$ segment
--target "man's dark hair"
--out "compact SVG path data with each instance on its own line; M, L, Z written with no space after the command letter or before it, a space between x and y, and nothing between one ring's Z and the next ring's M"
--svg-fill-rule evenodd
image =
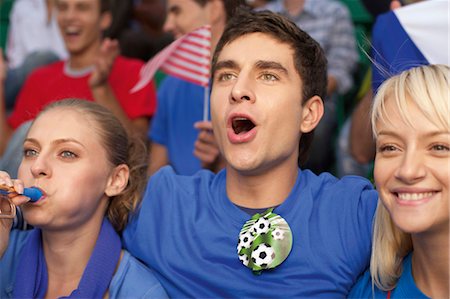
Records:
M238 9L232 18L228 22L215 50L212 62L212 74L214 75L215 67L219 56L224 46L232 42L243 35L254 33L261 33L269 35L276 40L289 45L294 51L294 65L302 81L302 105L309 99L316 95L323 99L326 95L327 77L327 63L325 54L319 44L305 32L300 29L297 25L289 20L285 17L269 11L264 11L256 12L245 9ZM303 164L306 160L313 136L313 130L312 132L303 134L300 140L299 149L299 165Z
M100 0L100 12L103 13L109 11L110 11L111 7L111 0Z
M224 4L224 7L226 12L227 22L233 16L235 12L238 7L243 7L247 4L245 4L245 0L222 0ZM208 1L212 1L210 0L193 0L203 7L204 6L205 6Z

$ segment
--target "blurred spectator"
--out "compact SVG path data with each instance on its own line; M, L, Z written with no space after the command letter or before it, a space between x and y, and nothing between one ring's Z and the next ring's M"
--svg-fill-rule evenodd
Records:
M110 0L111 6L112 21L110 26L104 32L104 36L114 39L118 39L122 32L129 28L131 24L133 6L136 1L132 0Z
M7 109L12 109L18 94L29 73L36 68L50 63L60 59L66 59L68 55L63 42L56 20L54 8L54 0L15 0L12 7L7 42L6 55L8 68L5 81L5 97Z
M356 67L358 59L354 29L348 9L344 4L333 0L274 0L263 8L282 14L288 17L309 34L323 47L328 60L328 77L327 96L325 100L325 113L315 132L308 161L302 167L310 169L316 173L330 171L334 163L334 137L336 130L336 104L338 96L343 94L351 88L353 83L352 74Z
M165 165L170 164L178 174L190 175L203 168L208 168L215 171L222 167L220 154L214 139L211 121L203 121L204 93L203 87L168 75L158 89L158 107L148 135L151 141L149 165L149 174L152 174ZM206 24L211 25L212 36L211 45L213 51L224 29L227 19L231 17L234 10L237 6L243 4L243 0L168 0L166 20L164 26L164 30L171 33L176 39Z
M109 29L105 32L105 36L118 39L121 50L121 54L127 57L137 58L143 60L148 60L170 43L174 39L171 35L163 31L163 25L165 20L166 0L113 0L113 22Z
M41 50L50 50L54 51L56 55L62 59L66 59L68 54L59 30L55 15L54 4L54 0L15 0L12 9L10 19L10 25L8 34L7 51L8 67L13 68L19 67L30 53Z
M21 133L10 140L9 146L22 143L25 131L21 129L27 125L27 121L32 120L41 109L49 103L67 98L77 98L95 101L113 112L129 131L138 134L143 138L149 125L149 120L155 110L156 102L156 96L153 82L134 94L129 91L138 80L140 70L143 65L142 61L118 56L119 49L117 41L102 38L102 32L111 24L111 14L109 10L109 0L60 0L56 2L58 23L67 49L70 55L67 61L59 61L36 70L29 76L20 93L14 109L7 119L5 114L0 114L0 155L1 155L12 133ZM20 162L20 157L9 157L5 154L0 161L0 169L5 169L14 174L18 169L6 169L1 163L8 163L13 160ZM21 152L17 150L6 153L16 153Z

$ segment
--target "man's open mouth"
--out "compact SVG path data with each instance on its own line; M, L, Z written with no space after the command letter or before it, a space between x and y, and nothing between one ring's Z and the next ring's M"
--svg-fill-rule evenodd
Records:
M252 130L255 126L255 124L249 119L242 117L237 117L232 119L232 128L235 134L239 135L239 134L248 132Z

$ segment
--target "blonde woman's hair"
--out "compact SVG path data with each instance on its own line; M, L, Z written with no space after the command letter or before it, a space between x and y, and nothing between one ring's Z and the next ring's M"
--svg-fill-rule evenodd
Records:
M146 147L144 143L141 139L129 135L119 120L106 108L94 102L77 99L65 99L65 100L54 102L48 105L39 115L54 109L69 109L77 111L94 122L93 132L97 133L100 137L103 146L106 150L108 161L115 167L123 164L128 166L130 172L127 186L120 194L110 197L110 202L106 212L106 215L117 232L121 232L127 223L129 214L135 210L141 201L142 195L147 179Z
M414 120L408 113L408 106L412 104L417 106L432 123L445 130L450 130L450 67L443 65L427 65L413 68L389 79L383 83L374 99L371 118L374 136L377 137L377 122L389 122L389 116L386 110L386 101L394 101L398 112L406 123L414 128ZM411 235L403 232L396 227L383 203L379 201L375 215L371 261L370 269L372 280L379 289L387 291L395 287L402 272L402 262L404 258L412 249Z
M416 105L432 123L445 130L450 129L449 107L450 103L449 98L450 94L449 79L450 67L445 65L429 65L412 68L399 74L389 79L382 84L378 90L373 102L371 119L374 137L377 137L377 122L389 122L389 116L386 112L386 100L390 99L394 100L398 111L405 122L413 127L415 121L409 114L408 106L412 104Z

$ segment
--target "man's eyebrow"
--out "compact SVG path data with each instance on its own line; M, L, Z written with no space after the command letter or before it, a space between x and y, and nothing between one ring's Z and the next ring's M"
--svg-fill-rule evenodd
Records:
M257 69L263 70L270 69L280 71L286 74L288 74L288 72L286 68L279 63L274 61L258 60L255 65Z
M180 11L180 7L177 5L173 5L169 7L168 8L168 12L175 13L179 12Z
M228 69L237 69L238 67L237 63L235 61L231 60L224 60L216 63L213 67L212 74L213 74L219 70L227 68Z

